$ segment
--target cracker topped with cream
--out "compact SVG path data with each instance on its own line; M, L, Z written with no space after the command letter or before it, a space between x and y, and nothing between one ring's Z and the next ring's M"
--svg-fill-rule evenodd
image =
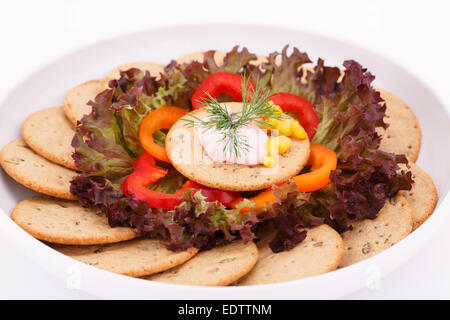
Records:
M278 155L278 159L272 167L268 167L261 163L254 163L266 150L261 153L261 148L265 148L266 142L271 138L261 126L254 125L264 133L265 137L258 131L249 135L255 138L257 144L249 148L249 157L242 155L233 161L214 161L210 154L218 152L219 148L210 148L211 139L202 145L202 139L207 141L207 135L212 135L212 132L207 131L199 138L200 128L188 127L183 119L188 119L188 114L175 123L170 130L166 139L166 152L173 166L182 174L192 180L209 187L234 191L243 191L258 190L270 187L274 184L279 184L298 174L308 161L310 148L309 139L292 139L288 152ZM230 102L224 104L235 113L239 113L242 107L242 103ZM205 107L191 112L191 114L201 119L209 116ZM226 156L226 150L223 154L224 160L233 160ZM246 159L251 165L245 164ZM255 158L255 154L260 155Z

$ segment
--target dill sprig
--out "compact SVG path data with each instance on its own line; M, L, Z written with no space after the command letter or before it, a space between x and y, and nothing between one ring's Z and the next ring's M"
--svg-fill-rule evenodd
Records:
M250 147L240 133L240 129L244 126L252 122L269 127L273 126L264 120L269 118L280 119L282 114L274 108L268 103L270 96L269 91L263 89L259 81L256 82L255 91L250 85L250 81L244 74L242 82L242 111L235 113L229 113L225 105L221 105L217 99L213 97L208 93L204 92L206 96L199 101L203 106L207 107L208 116L205 120L201 119L194 115L189 114L190 119L181 119L187 122L185 126L203 128L203 133L212 130L220 132L223 135L221 141L225 141L224 153L229 152L230 155L236 155L238 158L242 152L248 153Z

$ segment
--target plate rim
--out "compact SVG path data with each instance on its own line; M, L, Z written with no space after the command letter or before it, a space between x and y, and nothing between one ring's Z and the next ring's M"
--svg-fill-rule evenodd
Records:
M328 282L330 277L347 278L348 274L355 273L361 274L365 270L372 265L377 265L377 261L393 257L403 251L417 251L426 244L439 226L438 221L444 219L446 215L437 213L450 210L450 191L446 192L428 220L412 233L392 247L372 257L348 267L308 278L281 283L244 287L208 287L188 286L157 283L116 274L87 265L65 256L47 246L27 233L14 223L8 214L0 207L0 229L25 254L34 257L33 261L55 277L55 268L49 268L36 261L38 254L46 254L65 265L75 265L86 276L96 278L101 277L105 282L109 279L114 281L129 282L143 287L157 290L174 289L185 294L202 293L198 296L208 297L212 294L218 299L222 299L221 295L237 292L244 298L249 292L270 292L274 290L285 290L294 287L309 286L311 282L324 283ZM10 87L1 98L0 107L4 105L5 101L21 86L34 78L36 74L50 67L56 63L77 55L81 52L97 46L116 41L120 38L131 36L137 36L151 32L173 32L181 28L188 28L211 27L215 28L232 27L267 29L301 33L339 43L346 46L353 47L397 67L405 74L414 79L434 96L448 117L450 117L450 110L444 104L434 90L411 73L402 66L377 53L353 43L321 34L288 27L266 26L258 24L220 23L197 23L195 24L179 24L146 29L110 37L84 45L60 56L42 66L37 67ZM403 261L391 266L387 272L383 272L382 278L405 262ZM363 287L363 283L346 291L345 296ZM102 297L103 294L93 292L87 288L79 288L83 291ZM406 247L415 242L416 246L412 249ZM20 241L19 237L24 237L26 244ZM334 298L341 296L340 294L329 295Z

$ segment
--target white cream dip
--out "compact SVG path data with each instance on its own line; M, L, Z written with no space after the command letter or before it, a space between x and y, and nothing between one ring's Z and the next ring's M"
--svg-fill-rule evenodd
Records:
M223 151L228 141L223 139L224 137L223 133L220 131L212 129L205 131L205 128L199 127L195 128L196 133L200 143L208 156L215 162L251 165L256 165L262 163L263 158L266 154L266 143L269 139L265 130L259 127L258 125L252 123L239 128L239 135L248 146L247 150L241 149L238 156L233 152L230 152L229 148ZM227 110L231 114L231 109L226 106ZM209 117L201 119L207 121Z

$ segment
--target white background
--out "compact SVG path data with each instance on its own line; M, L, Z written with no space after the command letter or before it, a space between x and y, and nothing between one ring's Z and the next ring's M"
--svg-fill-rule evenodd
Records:
M406 68L430 87L446 105L450 107L449 64L450 50L449 38L450 28L450 1L312 1L238 1L230 0L188 1L132 1L31 1L3 1L0 13L0 98L4 97L17 82L35 70L57 58L78 48L98 41L134 31L156 27L198 23L217 23L230 22L289 27L323 34L361 46L381 54ZM421 253L382 281L378 289L364 289L351 295L348 299L450 298L450 234L447 230L450 225L450 217ZM42 299L93 298L84 293L66 289L65 285L35 266L17 252L12 244L0 234L0 298L38 298Z

